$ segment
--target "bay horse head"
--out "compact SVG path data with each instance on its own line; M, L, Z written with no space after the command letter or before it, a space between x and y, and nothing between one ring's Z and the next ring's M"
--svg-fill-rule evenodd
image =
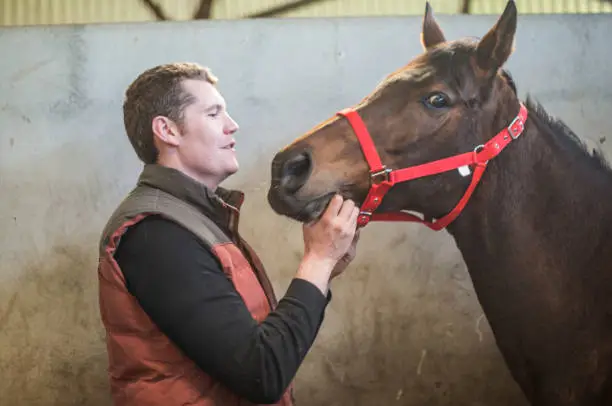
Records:
M441 229L451 222L465 206L487 163L522 131L526 113L517 97L513 82L502 67L512 53L517 21L517 10L513 1L509 1L499 19L481 40L465 39L447 41L432 13L431 6L427 3L422 26L421 41L424 51L403 67L386 77L375 89L353 108L342 111L305 134L277 153L272 161L272 180L267 199L276 213L304 222L312 221L320 215L333 195L337 193L355 201L363 210L358 222L363 226L371 219L423 221L405 212L414 211L439 222L424 221L430 228Z

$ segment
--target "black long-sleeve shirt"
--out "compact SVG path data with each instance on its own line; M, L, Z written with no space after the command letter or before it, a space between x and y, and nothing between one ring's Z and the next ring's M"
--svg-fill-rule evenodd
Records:
M170 339L205 372L222 383L233 392L254 403L274 403L280 398L295 375L316 336L330 297L325 297L312 283L296 278L292 280L284 297L280 300L276 309L260 324L252 318L242 299L224 273L215 256L189 231L177 224L154 215L137 224L123 236L115 257L125 276L128 289L137 299L147 314Z

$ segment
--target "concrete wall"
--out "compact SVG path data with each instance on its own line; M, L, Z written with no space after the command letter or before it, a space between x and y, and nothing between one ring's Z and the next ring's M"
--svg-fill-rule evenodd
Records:
M277 149L314 124L358 100L375 86L378 80L419 53L420 18L248 21L12 29L0 29L0 197L0 405L108 405L105 346L97 308L96 239L109 213L135 182L141 168L122 131L121 98L126 85L143 69L167 61L192 60L211 66L221 78L220 86L241 129L238 150L243 169L225 186L243 188L248 194L241 230L260 252L280 294L284 292L302 254L301 226L273 215L265 202L269 160ZM502 361L452 238L415 225L374 223L364 231L355 265L333 285L334 298L318 340L299 373L297 394L301 406L328 405L519 405L523 402ZM522 94L529 90L579 133L595 141L609 134L612 123L612 83L607 73L612 62L608 44L612 34L612 16L523 16L519 22L515 53L509 64ZM495 17L443 17L439 19L449 37L485 34Z

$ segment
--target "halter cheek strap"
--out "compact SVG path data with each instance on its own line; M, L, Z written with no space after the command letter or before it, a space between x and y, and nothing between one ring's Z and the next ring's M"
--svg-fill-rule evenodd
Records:
M359 141L362 150L370 169L370 189L362 205L358 221L358 226L363 227L370 221L406 221L422 223L431 229L437 231L446 227L457 218L465 207L479 182L487 166L489 160L495 157L511 142L516 139L523 133L528 115L526 107L521 103L519 112L510 125L502 130L485 144L476 146L473 151L419 165L401 169L392 170L383 165L366 126L356 110L349 108L340 111L336 114L347 119ZM395 184L457 169L465 173L469 167L473 173L471 182L464 194L455 207L447 214L438 220L430 222L408 213L403 212L383 213L374 213L381 203L385 195Z

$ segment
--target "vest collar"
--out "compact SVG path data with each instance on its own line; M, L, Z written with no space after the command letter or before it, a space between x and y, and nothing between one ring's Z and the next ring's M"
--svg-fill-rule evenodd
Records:
M227 189L219 187L214 191L180 171L172 168L157 164L146 164L138 180L138 185L145 185L162 190L192 205L206 213L211 214L215 220L220 220L225 226L229 225L232 215L232 211L238 214L244 200L244 194L240 191Z

